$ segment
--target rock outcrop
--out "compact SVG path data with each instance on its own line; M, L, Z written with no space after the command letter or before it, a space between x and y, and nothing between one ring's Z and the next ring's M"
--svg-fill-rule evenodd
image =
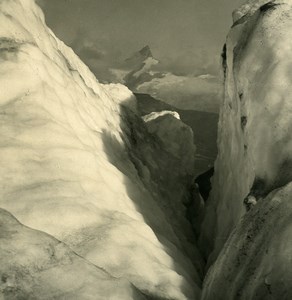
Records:
M156 99L147 94L135 94L137 101L137 109L141 116L149 115L153 112L173 111L178 113L182 122L187 125L192 129L194 138L194 143L196 147L195 160L195 177L203 173L213 167L217 154L217 137L218 115L216 114L206 112L191 110L184 110L178 109L162 101Z
M194 168L194 164L195 150L193 134L192 129L181 121L178 113L171 111L163 111L161 112L154 112L150 114L143 117L143 118L150 133L158 136L164 147L170 153L181 161L181 165L186 174L192 175Z
M132 56L125 60L125 65L124 67L130 71L124 76L123 80L124 84L128 87L133 91L142 83L150 81L154 78L163 76L162 72L153 71L153 67L159 63L159 61L153 57L150 47L147 45L140 50Z

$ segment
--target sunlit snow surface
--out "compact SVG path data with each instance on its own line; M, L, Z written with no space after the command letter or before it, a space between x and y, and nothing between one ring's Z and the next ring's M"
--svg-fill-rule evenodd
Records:
M0 262L1 282L0 287L1 295L1 299L77 299L97 299L128 300L132 295L134 299L146 299L139 292L124 279L114 278L104 270L97 267L79 256L75 253L66 245L43 232L33 230L22 225L10 214L7 211L0 209L0 226L1 230L0 243Z
M101 85L70 48L66 47L44 24L43 14L32 0L0 0L0 7L0 171L0 207L10 212L23 224L44 233L24 228L5 212L0 214L1 238L1 257L0 276L5 275L5 282L0 283L0 292L5 296L10 288L17 295L25 295L30 299L54 298L63 292L65 299L144 299L141 293L165 299L196 299L199 294L200 278L180 242L184 234L174 230L168 222L169 218L138 176L139 171L130 158L129 150L134 142L125 133L125 123L124 104L135 121L135 99L129 90L121 85ZM63 246L57 261L48 256L54 253L57 242L54 238L66 243L68 247ZM28 276L17 277L19 265ZM25 267L20 261L29 255L33 261L27 261ZM42 278L37 277L44 264L46 271ZM2 253L7 256L18 254L12 259L2 259ZM62 280L57 287L56 280L59 276ZM117 287L114 278L121 278ZM67 263L67 252L72 262ZM80 290L75 298L74 289ZM51 248L48 253L42 248ZM80 281L74 285L79 275ZM19 246L22 250L18 257ZM5 242L8 246L2 250Z
M250 1L234 14L235 22L227 38L226 59L223 63L226 78L224 103L221 109L219 125L219 155L216 161L212 195L209 201L201 238L201 245L209 254L209 265L213 263L226 241L227 241L218 259L209 272L206 280L203 299L291 299L292 265L291 257L292 249L292 231L291 186L286 186L292 179L292 142L291 138L292 126L292 79L291 75L292 63L292 1ZM250 206L244 204L244 198Z

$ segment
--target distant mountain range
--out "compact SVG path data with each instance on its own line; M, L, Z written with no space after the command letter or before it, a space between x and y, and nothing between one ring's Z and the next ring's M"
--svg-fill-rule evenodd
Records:
M124 65L125 71L122 79L124 84L134 92L139 93L148 94L155 98L163 101L177 108L218 113L219 105L219 99L221 95L221 85L216 77L209 74L205 74L197 76L191 75L176 75L169 72L163 72L159 71L159 60L154 57L149 46L148 45L125 60Z
M152 52L149 46L146 46L139 51L133 54L132 56L125 60L125 64L126 68L130 70L124 77L124 82L132 91L136 91L139 86L145 82L149 82L153 79L159 77L157 78L164 77L162 73L153 71L153 66L159 64L159 61L153 57Z
M154 58L151 50L149 46L147 45L144 47L139 51L135 53L131 56L125 60L125 63L129 66L135 67L139 65L149 58Z
M209 75L193 76L179 76L169 73L165 73L155 70L155 66L160 63L153 55L149 46L146 46L125 60L125 68L129 71L124 77L124 83L134 92L137 99L139 113L143 116L154 112L158 112L166 110L178 112L182 121L186 124L191 127L194 133L194 142L196 146L196 156L195 165L197 174L203 173L214 165L214 161L217 155L217 147L216 143L217 139L218 115L217 110L218 103L217 99L219 94L216 89L217 82L215 78Z

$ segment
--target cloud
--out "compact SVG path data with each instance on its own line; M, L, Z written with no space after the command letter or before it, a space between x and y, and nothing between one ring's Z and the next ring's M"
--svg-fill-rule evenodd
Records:
M70 45L74 50L77 55L84 61L95 75L100 82L118 82L116 75L112 70L114 68L119 64L120 53L110 48L112 47L107 47L107 44L101 39L99 39L83 29L79 29Z
M176 75L181 76L198 76L202 74L209 74L218 75L220 72L220 68L221 60L220 53L217 55L212 55L206 51L193 48L195 49L181 49L180 52L175 52L170 55L164 57L160 59L160 64L156 69L163 72L169 72Z
M156 78L149 82L144 83L137 88L137 91L141 93L147 93L158 99L162 100L181 109L190 109L213 112L218 112L219 104L222 93L222 82L215 76L208 74L197 76L178 76L170 73L162 78Z
M104 59L105 55L105 52L101 51L94 47L83 46L85 47L80 49L79 54L87 59L99 60Z
M46 2L45 9L47 21L57 35L74 49L83 59L96 65L98 60L104 59L110 68L120 68L118 50L122 53L124 59L132 53L142 48L145 44L149 44L155 57L161 62L159 71L167 71L179 75L196 75L204 73L218 73L220 66L220 54L228 30L231 24L231 13L241 0L226 0L222 1L214 0L121 0L88 0L84 1L76 0L42 0ZM93 42L93 47L84 45L83 35ZM77 43L72 44L73 39L77 39ZM82 52L80 48L84 48Z

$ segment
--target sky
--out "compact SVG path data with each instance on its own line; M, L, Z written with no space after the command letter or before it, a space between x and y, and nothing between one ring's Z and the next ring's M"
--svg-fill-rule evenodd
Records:
M242 0L41 0L41 4L45 14L47 23L57 36L73 49L89 66L99 79L110 80L108 68L118 68L124 60L144 46L149 45L155 58L160 61L159 68L163 71L185 76L205 74L218 74L220 62L220 56L226 35L232 23L231 15L233 10L241 4Z

